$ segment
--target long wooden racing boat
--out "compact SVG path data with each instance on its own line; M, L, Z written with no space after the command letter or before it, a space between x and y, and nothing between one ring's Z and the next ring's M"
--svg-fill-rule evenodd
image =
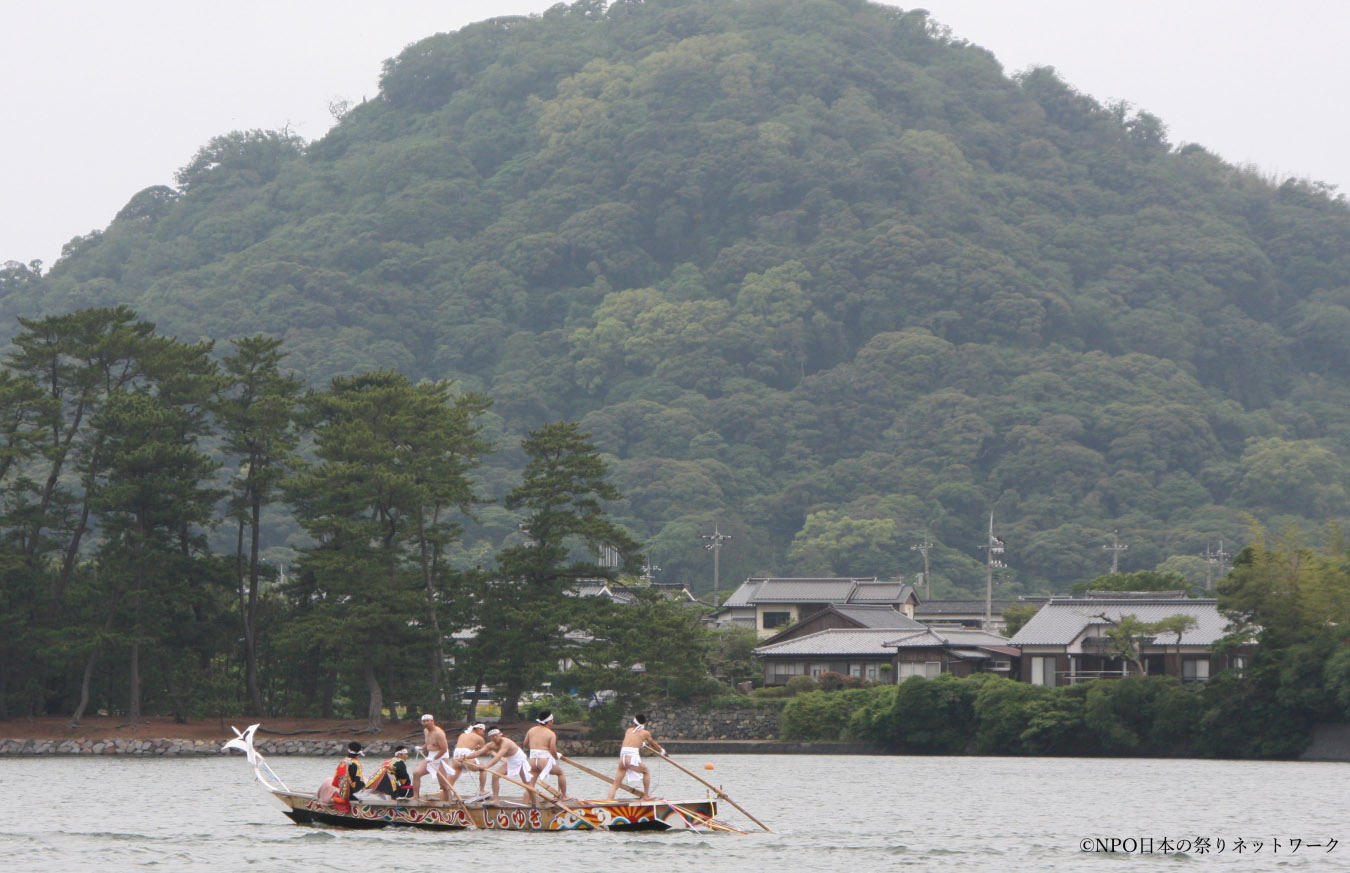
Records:
M224 744L223 751L236 750L244 753L263 787L283 804L285 815L298 824L350 828L408 827L452 831L474 829L488 830L541 831L611 830L616 831L731 830L716 820L717 802L710 798L688 801L569 801L564 804L546 802L533 806L508 801L467 803L442 801L414 801L356 798L344 808L321 802L315 793L293 791L284 784L253 745L253 736L259 725L253 725Z

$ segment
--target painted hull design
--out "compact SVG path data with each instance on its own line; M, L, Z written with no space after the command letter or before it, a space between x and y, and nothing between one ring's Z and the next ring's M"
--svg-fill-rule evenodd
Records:
M463 830L471 827L484 830L537 831L609 830L626 831L685 829L716 817L716 802L712 800L636 803L620 802L608 803L590 802L568 803L575 815L551 806L525 807L510 805L472 805L464 808L446 803L402 803L356 800L346 809L321 804L313 795L273 790L273 794L286 806L285 814L298 824L353 828L410 827L435 830Z

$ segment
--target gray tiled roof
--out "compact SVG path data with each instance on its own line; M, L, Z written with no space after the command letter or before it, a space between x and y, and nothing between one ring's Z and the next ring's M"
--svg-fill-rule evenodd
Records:
M935 600L922 601L915 609L915 615L976 615L983 616L985 609L985 603L984 599L976 600ZM1002 611L1018 601L1008 599L993 599L992 604L992 611L995 616L1001 615Z
M910 587L905 583L896 581L894 582L862 582L857 584L849 598L849 602L853 603L866 602L899 602L907 593Z
M828 629L794 639L768 645L755 649L756 654L764 656L855 656L860 655L889 656L894 654L894 650L884 644L896 635L896 629Z
M853 577L816 578L812 577L748 578L726 602L725 606L749 606L759 603L835 603L899 603L913 592L909 584L899 581L878 581L873 577L859 578Z
M763 582L754 598L756 603L846 602L855 585L854 581L846 579L824 580L772 579Z
M1114 622L1126 615L1133 615L1142 622L1151 623L1178 614L1193 616L1199 621L1197 627L1183 635L1181 645L1211 645L1223 636L1228 622L1217 610L1216 600L1210 599L1193 599L1187 600L1165 599L1114 598L1110 599L1052 599L1011 639L1012 645L1068 645L1087 625ZM1175 634L1161 634L1155 641L1161 644L1175 644Z
M910 634L893 637L888 645L898 648L944 646L967 647L996 646L1006 646L1010 641L1006 637L979 629L930 627Z
M856 621L865 628L876 628L903 629L907 628L922 629L924 625L895 610L891 606L846 604L844 605L833 605L829 607L839 614Z
M765 580L761 579L748 579L737 588L722 604L722 608L748 607L753 605L753 597Z

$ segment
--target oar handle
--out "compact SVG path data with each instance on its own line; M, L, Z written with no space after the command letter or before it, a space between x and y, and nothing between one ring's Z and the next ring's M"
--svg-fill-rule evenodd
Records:
M712 784L670 757L669 753L662 756L674 766L715 792L720 798L724 799L765 831L772 833L771 829L752 815L728 796L722 789Z
M560 760L565 763L576 768L580 771L586 773L606 782L611 782L610 778L599 772L577 762L567 756L560 755ZM629 786L626 782L621 782L621 787L626 791L636 796L641 796L642 792Z

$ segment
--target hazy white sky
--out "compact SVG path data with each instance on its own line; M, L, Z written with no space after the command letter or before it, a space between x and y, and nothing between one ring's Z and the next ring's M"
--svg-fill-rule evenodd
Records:
M236 129L285 127L311 140L331 125L330 101L374 96L381 63L413 41L495 15L537 13L555 4L550 0L237 0L229 4L184 3L180 0L70 0L62 4L18 2L0 8L5 49L0 50L0 97L6 122L0 133L0 261L41 259L51 265L68 239L105 226L134 193L153 184L173 184L173 173L212 137ZM1103 101L1125 100L1164 119L1173 143L1198 142L1226 159L1282 176L1304 176L1336 184L1350 195L1350 169L1345 158L1350 127L1341 95L1350 78L1350 5L1338 0L933 0L920 4L957 36L992 50L1009 74L1033 65L1054 65L1072 86Z

